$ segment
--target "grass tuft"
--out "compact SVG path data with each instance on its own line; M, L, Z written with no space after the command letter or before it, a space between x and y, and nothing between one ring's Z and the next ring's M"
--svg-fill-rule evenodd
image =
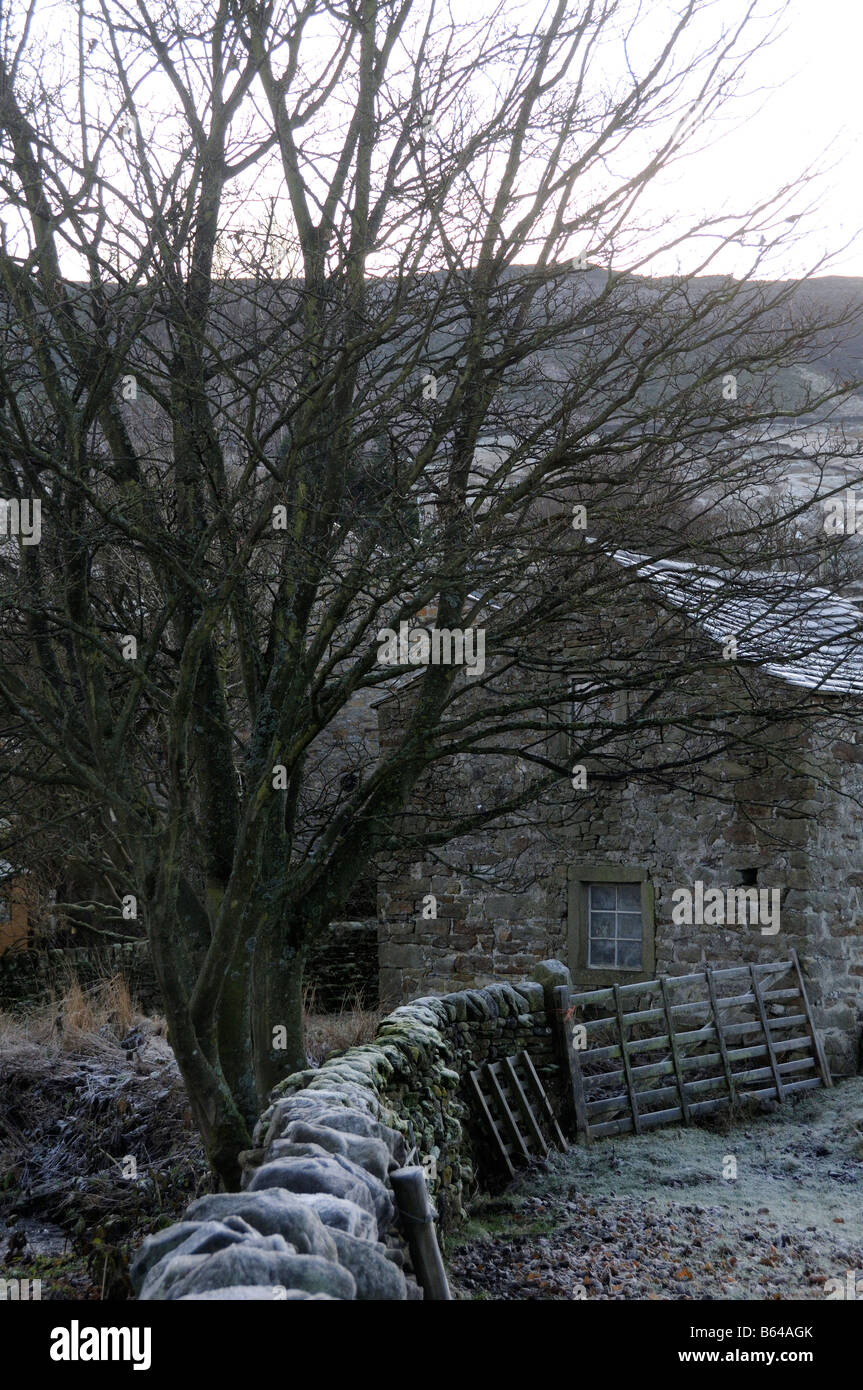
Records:
M381 1016L380 1009L366 1009L358 992L345 996L340 1012L323 1014L316 1011L313 987L304 992L305 1031L305 1048L309 1066L318 1067L334 1053L370 1042L374 1039Z
M8 1013L0 1012L0 1055L34 1047L42 1054L50 1054L114 1051L121 1038L126 1038L139 1016L123 975L106 975L87 988L83 987L74 970L69 970L65 978L57 982L47 997L36 1004Z

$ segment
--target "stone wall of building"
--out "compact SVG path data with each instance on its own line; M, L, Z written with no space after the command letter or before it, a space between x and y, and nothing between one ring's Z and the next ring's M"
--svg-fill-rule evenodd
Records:
M570 902L570 882L583 865L633 866L644 871L654 895L654 974L674 974L785 958L796 949L830 1064L836 1075L858 1071L863 1023L863 875L859 847L863 839L863 747L840 721L815 733L789 720L779 727L772 745L760 734L745 762L720 757L707 764L689 789L630 781L609 785L590 780L579 804L564 790L558 815L548 807L534 824L484 830L446 845L446 860L395 863L379 889L381 998L389 1006L421 990L440 992L522 975L548 955L565 959L582 989L609 982L579 965ZM690 925L673 921L674 891L701 882L707 887L779 889L780 930L770 935L749 924ZM462 760L436 772L441 801L491 802L481 760ZM419 803L427 814L438 792L429 783L419 790ZM649 976L616 972L621 983ZM433 894L435 918L423 915Z
M294 1074L275 1088L254 1132L255 1147L243 1156L242 1192L201 1197L189 1206L183 1220L146 1239L130 1266L133 1285L140 1300L273 1299L403 1300L421 1296L396 1219L390 1172L409 1163L424 1166L442 1228L453 1227L463 1216L465 1198L477 1184L482 1148L478 1119L466 1086L470 1068L527 1047L553 1100L559 1096L563 1078L554 1053L550 1016L552 987L569 979L562 964L551 960L538 969L536 981L417 999L383 1019L373 1042L329 1058L321 1068Z
M34 896L34 891L27 876L10 872L0 877L0 960L6 952L13 952L26 945L29 931L29 918Z
M819 727L814 738L820 766L826 769L836 793L828 797L817 781L812 783L805 844L795 858L786 899L789 912L794 912L802 927L801 957L809 977L808 992L818 1025L825 1037L833 1069L840 1074L863 1069L863 855L863 733L845 720Z

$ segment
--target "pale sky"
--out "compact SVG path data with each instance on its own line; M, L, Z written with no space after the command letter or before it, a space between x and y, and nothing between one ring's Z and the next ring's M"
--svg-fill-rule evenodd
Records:
M655 197L673 217L678 208L714 207L724 190L741 205L752 206L766 190L792 179L802 168L829 150L825 163L835 165L825 179L815 212L798 226L806 231L797 258L786 255L769 265L771 277L801 273L823 252L837 253L836 265L827 273L863 276L863 81L863 0L793 0L783 36L750 61L744 85L748 92L766 89L740 130L728 132L716 147L689 158L655 190ZM859 243L840 254L837 249L856 235ZM734 272L734 262L723 264L722 268Z
M743 97L732 102L715 127L695 135L696 150L654 180L641 208L650 224L672 233L685 231L700 212L715 212L723 206L745 212L814 162L827 167L816 193L811 187L807 196L815 207L794 226L799 243L768 255L758 270L759 277L780 278L808 273L825 253L835 256L834 264L814 272L863 276L863 186L861 148L863 94L859 71L863 62L863 0L791 0L783 34L750 60L742 83ZM621 11L638 14L639 38L633 40L633 59L644 68L651 50L668 32L669 18L679 9L681 0L630 0ZM715 37L718 24L734 25L747 0L702 0L705 9L688 42ZM666 256L658 257L642 271L665 274L696 269L707 248L704 241ZM752 270L753 250L728 246L709 270L740 275ZM74 8L49 2L39 11L47 36L67 24L71 47L74 42ZM593 70L600 83L624 71L622 44L612 36ZM277 191L281 178L274 155L273 170L255 176L259 189ZM540 14L550 0L513 0L513 8ZM799 199L783 211L802 214L807 199ZM451 11L457 23L463 0L451 0ZM760 15L772 8L770 0L759 0ZM572 254L590 249L573 243ZM842 250L842 245L856 237L858 243ZM715 144L699 150L703 138ZM475 10L486 8L483 0L476 0Z

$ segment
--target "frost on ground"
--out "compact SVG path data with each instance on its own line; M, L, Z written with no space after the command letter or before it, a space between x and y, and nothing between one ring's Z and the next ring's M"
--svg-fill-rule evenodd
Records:
M40 1278L43 1299L118 1299L131 1294L125 1267L130 1246L168 1220L176 1219L190 1199L209 1187L209 1174L173 1054L155 1022L138 1017L134 1027L120 1039L107 1027L66 1047L35 1041L22 1030L0 1032L0 1278Z
M74 979L62 996L15 1014L0 1014L0 1279L39 1279L42 1299L116 1300L131 1297L127 1261L143 1237L180 1217L191 1199L211 1189L212 1181L163 1019L147 1018L134 1009L123 981L110 979L85 992ZM330 1051L363 1041L374 1032L374 1013L348 1008L338 1015L307 1016L310 1064L319 1065Z
M694 1128L670 1127L642 1135L578 1146L518 1181L501 1197L476 1202L470 1225L449 1253L450 1276L457 1296L499 1299L820 1299L841 1296L829 1280L839 1280L847 1295L851 1270L863 1299L863 1076L787 1101L773 1112Z

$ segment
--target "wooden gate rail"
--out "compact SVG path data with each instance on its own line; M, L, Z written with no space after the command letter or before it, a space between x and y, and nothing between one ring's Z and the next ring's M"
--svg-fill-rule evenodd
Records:
M787 1094L833 1084L821 1042L815 1027L797 955L794 951L786 961L731 967L614 986L592 991L573 991L562 985L555 990L555 1027L569 1077L576 1132L587 1139L645 1130L680 1120L685 1123L752 1097L782 1101ZM792 983L771 988L771 982L787 974ZM673 999L681 988L696 997ZM664 1032L647 1032L652 1024L664 1025ZM599 1007L600 1017L584 1016ZM722 995L723 986L738 992ZM651 1060L658 1051L666 1056Z
M487 1062L468 1074L469 1083L497 1159L510 1178L514 1176L516 1163L547 1157L551 1146L566 1152L567 1143L529 1054L523 1050L514 1056L495 1062Z

